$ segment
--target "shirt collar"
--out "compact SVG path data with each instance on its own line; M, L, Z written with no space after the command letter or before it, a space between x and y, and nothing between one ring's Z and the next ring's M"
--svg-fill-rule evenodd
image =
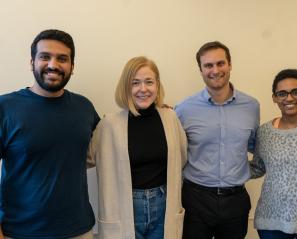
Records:
M237 93L237 92L234 88L233 84L231 82L229 83L231 88L233 92L232 96L225 101L222 105L228 104L232 102L236 99ZM202 92L202 97L211 104L217 105L216 104L216 103L212 101L211 97L206 87L205 87Z

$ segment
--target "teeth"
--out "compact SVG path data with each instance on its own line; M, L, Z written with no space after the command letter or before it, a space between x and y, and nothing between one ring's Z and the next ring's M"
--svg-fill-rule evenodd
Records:
M59 73L53 72L46 72L45 75L51 77L60 77L61 75Z
M284 105L285 109L291 110L295 108L296 106L296 104L290 104L288 105Z
M220 75L219 76L215 76L211 77L211 79L216 80L220 79L221 78L223 77Z
M285 105L285 107L290 109L295 107L295 104L289 104Z

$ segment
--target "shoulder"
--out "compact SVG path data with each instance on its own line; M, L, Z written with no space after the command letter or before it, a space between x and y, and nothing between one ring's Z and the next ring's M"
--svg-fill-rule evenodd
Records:
M165 123L170 120L170 121L173 120L177 120L178 118L176 113L173 109L169 108L161 108L157 107L157 110L163 123Z
M270 132L272 129L272 120L269 121L264 123L259 127L257 131L257 135L260 136L264 134L266 134L266 132Z
M15 113L19 110L18 109L26 107L25 103L24 98L20 93L19 95L19 91L15 92L14 92L6 94L0 95L0 121L4 120L5 117Z
M84 111L84 113L90 113L94 115L98 115L96 117L99 121L99 117L97 112L92 102L86 97L82 95L65 90L65 98L72 106L80 110L80 111Z
M209 97L208 93L206 89L203 90L191 96L187 97L187 98L176 105L175 109L174 109L179 119L182 123L190 117L194 116L199 115L201 111L202 111L210 106Z
M257 99L241 91L237 90L235 90L236 94L237 101L240 103L245 103L253 105L257 107L259 107L259 103Z
M109 139L114 139L118 140L118 136L123 132L123 130L127 129L128 116L128 112L126 111L119 111L121 112L111 114L107 114L102 117L97 126L94 135L95 135L94 140L94 142L101 143L102 143L102 139L108 140Z
M272 124L273 120L270 120L262 124L259 128L259 129L263 129L270 128L270 127Z
M12 99L14 99L22 96L22 94L23 90L18 90L20 91L16 91L0 95L0 100L2 101Z
M176 115L175 111L170 108L162 107L157 107L157 109L159 113L160 114L165 115L169 117L176 117Z
M180 125L180 121L175 111L169 108L157 108L159 114L163 125L166 125L171 127L175 127Z
M178 103L177 104L176 106L184 105L189 103L194 102L198 100L201 100L203 95L203 91L200 91L198 92L193 95L191 95L187 97Z
M199 92L186 98L183 100L177 103L174 110L179 115L189 110L192 111L193 109L193 107L199 107L204 105L208 103L207 96L203 93L205 93L205 90L203 90Z
M23 99L24 95L22 95L22 90L18 91L17 91L1 95L0 96L0 106L5 108L6 107L10 107L15 104L19 104L20 102L24 102Z
M68 91L69 90L65 90L65 94L74 100L77 101L88 104L93 105L91 101L86 97L80 94Z
M104 115L99 124L102 127L108 127L110 128L123 123L127 121L128 117L128 111L124 110L123 110L116 113L108 114Z

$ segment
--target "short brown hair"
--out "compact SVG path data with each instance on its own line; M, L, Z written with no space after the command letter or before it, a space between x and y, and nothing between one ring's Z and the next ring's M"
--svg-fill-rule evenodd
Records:
M146 66L150 68L155 74L158 87L157 97L155 101L156 106L160 106L163 104L164 94L164 89L160 81L160 76L159 71L155 63L151 60L143 56L138 56L140 57L135 57L129 60L124 67L115 92L115 100L119 107L124 109L128 109L133 115L137 116L139 114L133 102L131 93L132 91L132 81L136 74L139 69Z
M196 59L200 70L201 72L201 56L203 56L207 51L217 49L223 49L225 52L226 57L229 64L231 63L231 57L230 52L227 46L218 41L214 41L212 42L208 42L203 45L198 51L196 54Z

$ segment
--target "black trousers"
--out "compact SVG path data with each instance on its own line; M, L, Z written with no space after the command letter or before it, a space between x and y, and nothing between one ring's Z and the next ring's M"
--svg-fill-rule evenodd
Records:
M216 192L197 187L194 183L190 183L185 181L183 185L182 194L183 207L185 208L185 216L183 232L183 239L243 239L247 233L249 211L251 207L250 198L245 188L240 191L233 192L233 193L220 195Z

